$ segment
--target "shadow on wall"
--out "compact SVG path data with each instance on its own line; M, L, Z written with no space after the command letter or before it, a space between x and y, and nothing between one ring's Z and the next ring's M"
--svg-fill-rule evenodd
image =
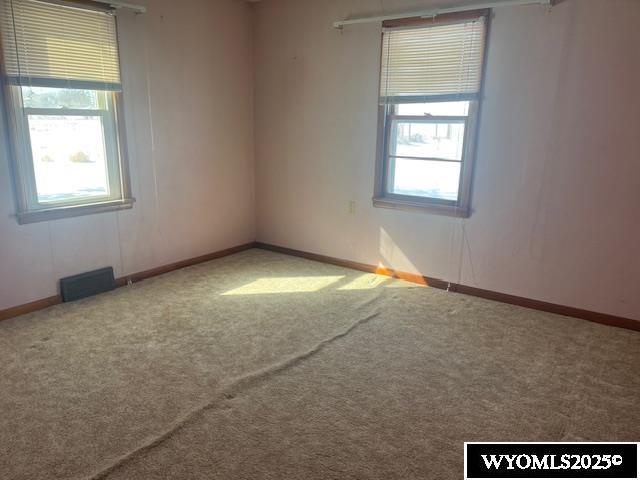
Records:
M379 232L379 249L378 253L379 257L378 266L376 273L384 275L389 275L418 284L427 285L426 281L422 276L428 277L435 276L440 279L447 281L452 278L449 271L444 274L438 269L434 265L425 267L420 265L416 265L406 252L418 249L423 259L429 250L426 246L422 247L404 245L400 245L396 238L406 238L406 232L403 231L401 235L394 237L388 232L389 227L380 227ZM452 259L448 253L444 255L439 255L440 257L447 256L446 262L451 263ZM453 244L454 238L452 233L451 240L451 249L447 248L447 252L453 249ZM415 237L419 244L424 239L418 239L416 233ZM442 264L442 258L438 260Z

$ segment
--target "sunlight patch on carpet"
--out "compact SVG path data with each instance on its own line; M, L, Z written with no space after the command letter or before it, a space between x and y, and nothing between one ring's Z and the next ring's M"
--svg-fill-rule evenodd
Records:
M304 293L315 292L335 283L344 278L344 274L339 276L311 276L289 277L260 278L243 286L225 292L221 295L247 295L266 294L289 293Z

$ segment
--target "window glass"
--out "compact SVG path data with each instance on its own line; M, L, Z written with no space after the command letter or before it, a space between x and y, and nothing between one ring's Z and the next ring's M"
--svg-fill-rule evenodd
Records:
M28 115L29 131L37 191L38 202L58 202L64 200L71 200L88 197L109 196L109 185L106 156L104 130L101 116Z
M455 201L458 197L459 179L461 163L455 162L446 162L395 158L393 161L395 165L393 182L390 186L391 193L397 194L432 198L442 200Z
M392 127L392 134L390 150L390 155L411 157L434 158L453 160L462 160L464 140L464 123L443 123L396 121Z
M396 106L398 115L425 116L425 115L438 116L467 116L469 112L469 101L464 101L462 102L442 102L420 103L413 103L399 104Z
M83 109L100 109L100 103L105 104L104 100L105 92L101 92L94 90L35 87L22 87L22 92L23 104L25 108L54 108Z

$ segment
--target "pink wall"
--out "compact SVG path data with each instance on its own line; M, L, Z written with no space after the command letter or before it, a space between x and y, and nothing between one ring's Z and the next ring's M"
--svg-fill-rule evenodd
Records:
M550 12L538 6L496 8L492 25L471 218L464 220L430 214L403 212L372 208L376 135L377 85L380 25L358 25L337 32L331 25L334 20L357 14L379 14L381 2L386 13L444 2L389 0L265 0L254 7L255 117L257 240L365 263L376 263L468 285L640 320L640 251L640 157L638 147L640 64L640 3L635 0L563 0ZM348 214L348 201L356 201L356 214Z
M635 0L563 0L550 13L538 6L497 8L492 26L471 219L372 208L375 153L379 25L361 25L335 31L331 21L353 15L407 10L445 3L415 0L267 0L251 7L239 0L153 0L146 15L122 14L119 20L133 192L138 201L132 210L21 226L16 223L6 153L0 148L0 309L53 295L60 277L111 264L120 276L254 240L390 267L511 294L640 319L639 275L640 159L637 150L637 120L640 116L640 59L638 55L640 4ZM355 215L347 212L350 200L356 201Z
M252 59L250 6L237 0L192 0L186 1L154 0L148 2L148 14L137 16L122 10L118 19L133 193L137 200L132 210L19 226L13 216L15 210L4 137L0 151L0 309L56 294L58 278L112 264L118 276L143 270L252 241L255 237L253 140Z

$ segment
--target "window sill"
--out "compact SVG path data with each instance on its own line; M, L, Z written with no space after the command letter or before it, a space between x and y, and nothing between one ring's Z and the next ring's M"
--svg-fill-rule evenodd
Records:
M59 219L100 213L128 209L132 208L135 199L131 198L125 199L91 204L68 206L64 206L26 212L19 212L16 216L19 224L26 224Z
M452 205L443 205L432 203L384 197L373 197L373 207L391 209L414 212L437 214L462 218L468 218L471 210Z

